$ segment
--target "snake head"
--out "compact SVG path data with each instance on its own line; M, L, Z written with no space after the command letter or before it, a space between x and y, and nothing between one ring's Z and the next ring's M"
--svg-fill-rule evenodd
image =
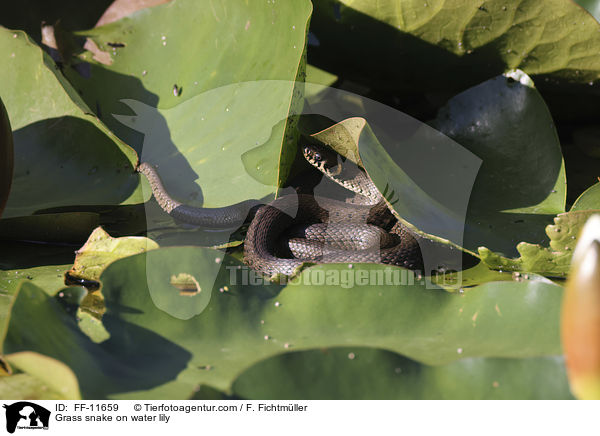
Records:
M303 154L307 161L322 172L331 172L336 173L335 168L339 166L341 169L341 163L342 159L339 154L327 147L315 144L308 144L303 146Z

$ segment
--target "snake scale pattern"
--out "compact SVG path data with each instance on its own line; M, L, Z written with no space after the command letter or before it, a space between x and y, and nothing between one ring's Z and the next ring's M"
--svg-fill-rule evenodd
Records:
M201 208L185 205L173 199L165 189L156 169L148 163L142 162L136 170L147 178L155 198L164 211L180 222L212 229L234 229L251 220L244 243L244 261L255 270L271 277L280 275L293 276L304 263L380 263L400 266L414 270L423 270L423 262L418 242L414 235L392 215L385 201L373 183L363 170L351 162L345 161L334 151L319 145L308 145L303 148L304 158L330 179L356 193L355 197L345 202L323 197L303 194L283 196L264 206L258 200L248 200L223 208Z

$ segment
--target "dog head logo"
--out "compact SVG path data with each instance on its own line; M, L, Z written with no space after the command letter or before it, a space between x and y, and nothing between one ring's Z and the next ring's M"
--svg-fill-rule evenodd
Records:
M22 429L47 429L49 425L50 411L34 403L23 401L4 406L6 415L6 428L9 433L13 433L17 428Z

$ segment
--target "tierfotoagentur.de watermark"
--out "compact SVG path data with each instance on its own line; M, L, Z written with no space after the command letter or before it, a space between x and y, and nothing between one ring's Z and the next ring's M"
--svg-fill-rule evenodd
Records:
M453 270L440 270L428 277L424 277L419 273L399 268L382 266L378 266L374 269L355 268L353 264L346 265L329 265L325 268L312 268L292 278L281 276L274 280L258 272L247 266L232 265L224 266L228 273L228 281L231 286L267 286L277 282L281 285L328 286L334 286L346 289L363 286L412 286L417 284L455 286L461 284L461 273Z

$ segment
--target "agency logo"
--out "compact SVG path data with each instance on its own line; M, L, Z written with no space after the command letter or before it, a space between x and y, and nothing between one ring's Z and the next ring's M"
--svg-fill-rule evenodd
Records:
M9 433L14 433L16 429L48 429L51 412L43 407L31 402L22 401L7 405L2 405L6 410L6 428Z

